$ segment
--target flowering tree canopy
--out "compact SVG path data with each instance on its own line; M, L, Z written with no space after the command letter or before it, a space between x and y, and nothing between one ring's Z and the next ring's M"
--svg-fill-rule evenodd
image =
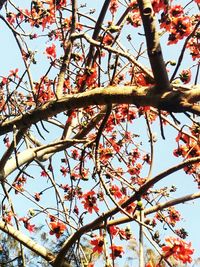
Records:
M135 265L142 267L179 266L192 262L194 250L191 240L186 240L187 232L181 224L182 216L177 205L200 197L200 124L198 120L200 113L200 86L198 82L200 67L200 29L200 0L185 1L167 0L108 0L85 3L78 0L46 0L22 1L0 0L0 29L8 34L17 55L17 62L11 60L12 51L5 49L5 67L0 74L0 113L1 156L0 160L1 200L0 230L7 236L19 242L15 246L15 255L23 267L33 264L44 266L115 266L129 257L131 252L138 256ZM198 192L188 191L188 195L177 193L176 181L169 180L174 174L185 177ZM166 228L165 236L160 237L159 231ZM31 260L30 251L36 255ZM160 164L169 160L168 165ZM148 249L143 248L148 242ZM179 186L183 186L183 180Z

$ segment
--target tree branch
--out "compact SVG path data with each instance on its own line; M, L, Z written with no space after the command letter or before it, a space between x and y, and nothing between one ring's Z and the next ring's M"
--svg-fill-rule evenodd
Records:
M100 13L97 21L95 27L92 37L92 39L96 40L97 39L101 29L101 25L103 24L103 21L105 17L106 13L110 3L110 0L105 0ZM87 61L86 65L89 67L90 67L92 58L93 58L94 47L95 46L91 45L87 56Z
M147 45L147 49L150 62L155 81L158 87L157 90L160 92L170 91L170 85L167 73L165 64L162 53L161 47L160 45L158 31L157 33L156 26L155 15L150 0L138 0L138 3L143 23L145 34Z
M13 238L18 241L33 252L47 261L50 265L54 266L54 261L56 257L56 255L51 252L44 247L40 245L27 236L23 234L12 226L2 221L0 221L0 230L7 234ZM65 260L63 260L63 264L62 267L70 267L70 264Z
M112 46L106 45L92 38L86 33L79 33L77 34L73 34L73 37L74 39L83 38L87 41L94 46L100 47L105 50L109 52L123 57L127 59L141 70L146 74L153 79L153 76L151 71L140 63L139 63L137 59L131 55L128 51L122 51L122 49L116 48Z
M198 193L189 194L179 198L176 198L172 200L157 204L157 205L151 207L144 210L144 215L146 215L154 213L158 211L162 211L164 209L175 205L182 204L189 201L199 198L200 198L200 192L196 192ZM107 226L117 225L129 222L131 221L129 217L125 216L123 217L115 220L111 220L107 222ZM102 223L102 228L105 227Z
M25 114L17 116L13 119L9 121L3 122L0 127L0 135L13 131L13 126L16 125L17 129L20 129L28 127L42 120L45 120L64 111L69 110L86 107L92 105L98 105L119 104L134 104L137 106L151 106L157 108L161 110L165 110L169 112L178 112L189 111L195 114L200 115L200 110L199 106L193 104L188 102L188 98L192 101L192 96L195 95L195 100L198 101L200 100L200 88L180 91L176 90L158 94L155 93L156 87L148 87L126 86L110 86L105 88L101 87L92 90L63 97L61 99L49 101L40 107L28 112Z
M62 267L62 261L64 258L70 247L78 240L79 240L82 235L87 232L97 228L98 227L109 218L113 216L119 212L120 211L118 207L115 207L115 208L105 213L94 220L90 223L82 227L69 237L63 245L55 261L55 266L59 266ZM159 181L173 173L181 169L190 164L194 164L195 163L200 162L200 157L196 157L187 160L164 171L145 183L139 190L120 206L123 208L125 208L132 203L137 200L141 198L141 196L145 194L148 190L151 187Z
M42 246L36 243L30 238L20 232L10 225L2 221L0 221L0 230L12 237L16 240L18 241L26 247L37 254L50 263L54 260L55 256L55 255Z
M79 140L75 139L69 140L65 139L67 140L56 141L49 144L34 148L30 148L25 150L17 155L17 159L14 157L10 159L6 162L4 167L0 170L0 181L1 181L5 180L7 176L17 169L19 167L25 164L34 160L35 159L39 159L44 157L42 156L53 153L58 152L71 146L78 143L84 143L88 141L84 140Z
M56 88L56 96L58 99L62 97L63 93L63 86L65 78L66 71L69 63L70 61L73 44L74 39L72 37L71 39L73 32L74 34L76 29L77 11L77 2L78 1L74 0L72 2L72 23L70 31L70 35L65 48L65 53L63 59L63 60L58 77L58 82Z

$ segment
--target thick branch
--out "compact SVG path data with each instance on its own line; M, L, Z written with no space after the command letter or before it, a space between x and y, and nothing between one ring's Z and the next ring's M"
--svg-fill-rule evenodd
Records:
M137 106L150 106L171 112L178 112L189 111L195 114L200 115L200 111L197 105L195 106L187 101L188 97L191 103L192 95L195 94L195 99L196 101L200 100L200 88L196 89L197 88L186 91L171 91L159 94L155 93L156 87L147 87L125 86L118 87L114 86L109 87L105 88L100 87L89 91L68 96L63 97L58 100L53 100L23 115L17 116L13 119L9 121L3 122L0 127L0 135L7 133L12 131L14 125L19 129L25 128L30 126L42 120L45 120L64 111L79 108L83 108L92 105L124 104L134 104Z
M18 241L26 247L40 256L48 262L50 263L54 260L55 256L52 253L42 246L36 243L30 238L20 232L10 225L2 221L0 221L0 230L12 237L16 240Z
M30 238L14 228L14 227L2 221L0 221L0 230L7 234L13 238L18 241L33 252L34 252L39 256L46 260L50 265L54 266L54 261L56 257L55 255L44 247L38 244ZM63 264L62 267L70 267L70 264L63 260Z
M147 45L147 49L150 62L153 74L154 74L154 78L160 92L162 91L162 92L170 90L170 85L165 65L159 40L159 36L157 31L156 30L156 26L155 15L150 0L138 0L139 8L143 23L145 34Z
M71 146L78 143L83 143L87 141L83 140L80 140L74 139L72 140L63 140L55 142L53 142L49 144L34 148L30 148L25 150L17 155L17 159L15 156L8 160L7 161L0 171L0 181L6 180L5 179L5 178L18 168L27 163L29 163L35 159L43 159L44 155L52 154L53 153L58 152Z

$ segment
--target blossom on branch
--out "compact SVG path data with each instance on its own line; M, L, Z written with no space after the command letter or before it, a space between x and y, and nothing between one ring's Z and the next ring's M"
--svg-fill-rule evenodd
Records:
M111 251L112 251L110 255L110 256L112 259L116 259L117 257L121 258L122 256L123 253L124 255L124 250L122 246L117 246L113 244L114 245L110 246Z
M20 218L19 221L22 221L24 223L24 227L31 233L35 231L35 225L34 224L30 224L29 219L30 221L30 218L24 217Z
M52 45L46 48L45 53L46 53L48 58L53 59L57 58L56 57L56 47L54 43Z
M100 254L103 252L104 240L103 236L98 236L100 237L94 237L96 238L92 240L91 239L90 244L93 245L93 250L94 254L96 251L99 255Z
M90 191L82 195L83 200L84 199L82 202L84 205L85 210L86 210L90 213L94 212L92 211L98 212L99 210L99 208L97 206L97 198L95 197L96 193L94 191Z
M194 249L191 248L191 243L187 243L183 240L179 238L173 237L169 237L164 240L166 240L166 244L162 247L163 255L165 258L169 258L171 255L174 259L179 260L183 263L191 263L192 261L191 255L194 253Z
M54 220L53 222L52 220L49 224L50 229L50 233L49 231L50 235L54 235L55 233L56 238L58 238L63 234L66 229L66 225L63 222Z

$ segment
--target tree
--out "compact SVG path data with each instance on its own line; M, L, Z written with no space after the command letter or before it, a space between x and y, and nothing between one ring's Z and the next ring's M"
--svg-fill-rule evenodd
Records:
M198 189L200 185L200 126L198 119L200 112L200 88L198 84L200 51L199 42L199 0L185 1L185 7L175 1L155 0L106 0L101 3L83 3L77 0L50 0L18 1L2 0L0 4L1 30L6 29L18 58L17 62L10 62L12 51L4 51L9 67L2 71L0 78L1 93L1 123L0 127L1 143L0 176L2 191L0 230L9 238L16 241L14 250L22 266L48 266L95 266L100 262L102 266L113 266L131 255L126 250L127 246L135 253L139 266L178 266L192 262L193 248L190 240L184 240L187 236L177 205L199 198L200 192L194 192L188 188L188 194L178 195L177 190L185 186L183 182L176 187L176 179L171 182L170 177L179 176L192 177L191 186ZM161 162L168 159L171 167L160 168ZM160 237L159 232L161 228L167 229L165 236ZM7 254L7 264L13 260L11 255ZM176 53L169 53L175 49ZM10 248L6 247L4 253Z

